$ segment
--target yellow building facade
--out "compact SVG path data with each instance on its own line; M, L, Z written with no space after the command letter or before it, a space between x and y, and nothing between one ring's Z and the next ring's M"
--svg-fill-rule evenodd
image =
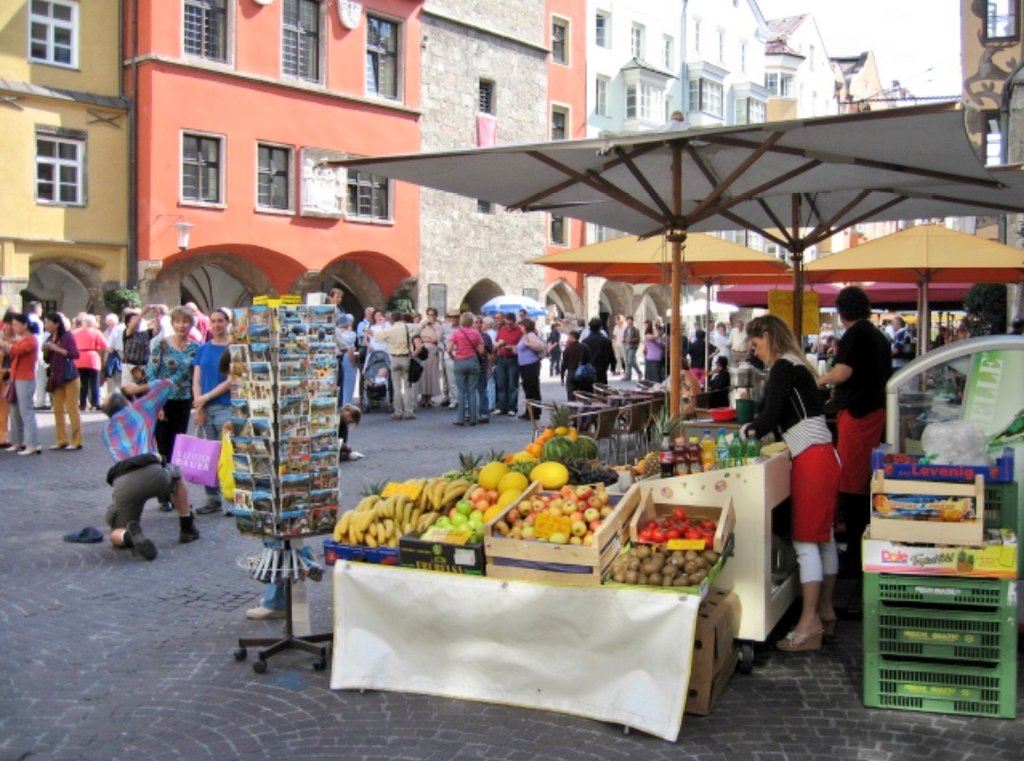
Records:
M18 0L0 4L0 152L4 157L4 191L0 195L0 310L22 306L22 298L42 301L45 309L55 308L70 315L82 310L103 311L102 291L127 282L129 233L129 106L121 94L120 0Z

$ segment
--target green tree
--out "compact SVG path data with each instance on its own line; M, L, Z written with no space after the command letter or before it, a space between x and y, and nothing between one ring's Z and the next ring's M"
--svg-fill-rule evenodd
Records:
M115 288L104 293L103 298L106 308L109 312L120 315L125 307L140 307L142 304L140 295L136 290L129 288Z
M973 285L966 293L964 302L966 311L965 324L970 335L974 336L998 334L1005 333L1007 328L1007 292L1005 284L979 284Z

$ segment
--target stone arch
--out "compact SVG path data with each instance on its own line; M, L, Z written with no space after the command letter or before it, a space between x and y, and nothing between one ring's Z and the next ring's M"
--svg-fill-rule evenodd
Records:
M159 269L148 284L148 301L172 305L193 301L206 313L217 307L224 306L234 307L249 305L255 295L278 295L271 281L261 269L250 261L229 253L203 253L172 261Z
M490 279L484 278L476 282L466 293L463 298L456 302L450 302L449 308L454 308L460 311L468 311L479 314L482 306L491 299L497 296L505 295L504 291L497 283Z
M644 289L640 296L635 318L639 321L652 320L656 317L666 317L670 298L669 289L663 285L653 285Z
M52 304L61 312L70 315L83 311L98 313L105 311L103 299L103 286L100 267L91 263L67 257L53 258L43 258L33 257L30 263L30 278L25 290L30 299L38 300L48 305Z
M333 261L320 271L307 273L296 281L296 292L301 293L312 291L328 291L334 287L340 287L344 292L342 304L345 310L356 317L357 321L361 319L366 307L385 308L388 297L374 279L357 263L343 258ZM312 283L313 287L303 287L299 284Z
M635 311L633 289L631 285L617 281L607 280L602 287L599 296L599 315L606 323L610 323L609 317L619 314L626 316L633 315Z
M558 279L549 285L545 292L543 301L549 308L553 306L557 312L556 316L560 318L570 315L581 315L584 311L583 301L569 283L563 279Z

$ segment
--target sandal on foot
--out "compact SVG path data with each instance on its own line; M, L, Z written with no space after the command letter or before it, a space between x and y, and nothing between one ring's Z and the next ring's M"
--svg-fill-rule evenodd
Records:
M802 634L798 633L794 630L789 632L785 637L776 643L776 648L780 650L788 652L807 651L816 651L822 649L822 641L823 629L810 634Z

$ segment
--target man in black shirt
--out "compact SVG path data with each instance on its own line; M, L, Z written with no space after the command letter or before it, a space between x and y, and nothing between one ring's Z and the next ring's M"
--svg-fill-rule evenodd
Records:
M595 316L588 322L589 333L582 342L589 350L591 361L595 368L596 376L595 382L602 384L608 384L608 369L614 359L614 353L612 343L602 330L601 320Z
M836 307L845 332L840 340L835 365L832 370L818 378L818 385L835 384L837 448L842 465L839 492L839 505L846 523L847 557L859 567L861 537L870 517L869 490L871 474L871 451L881 442L885 424L885 386L892 372L892 355L889 340L869 320L870 304L867 294L860 288L852 286L843 289L837 296Z

